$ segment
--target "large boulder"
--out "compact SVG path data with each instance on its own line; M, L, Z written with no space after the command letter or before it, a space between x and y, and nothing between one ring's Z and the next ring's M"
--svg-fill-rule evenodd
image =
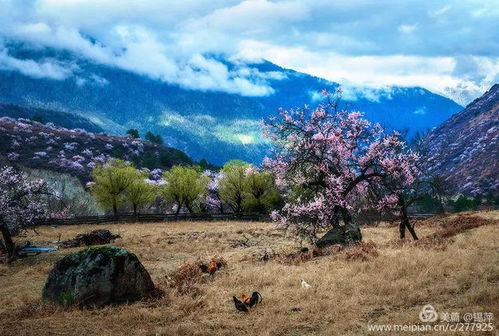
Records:
M149 274L134 254L120 248L112 246L90 248L69 254L55 264L49 275L43 291L43 299L62 305L75 304L81 306L100 306L108 304L116 304L134 301L155 294L155 287Z
M360 229L356 224L352 223L346 225L334 227L316 242L316 246L319 248L324 248L329 246L338 244L343 246L362 241L362 237Z

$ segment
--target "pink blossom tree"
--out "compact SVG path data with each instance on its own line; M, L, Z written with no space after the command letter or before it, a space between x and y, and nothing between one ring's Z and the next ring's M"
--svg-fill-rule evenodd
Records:
M204 204L204 208L208 211L217 211L223 214L224 210L224 205L221 199L219 189L219 185L220 181L223 177L223 173L209 170L207 170L202 173L210 179L206 187L207 191Z
M15 246L10 232L25 228L33 224L34 219L45 215L47 207L47 196L51 194L44 180L29 180L25 174L9 166L0 169L0 228L7 252L9 257L14 256Z
M348 112L339 108L339 98L324 91L325 101L313 110L306 106L299 109L285 110L281 109L278 117L274 117L264 123L265 134L276 145L273 159L266 159L265 164L275 173L277 184L286 189L286 202L282 210L272 212L272 218L285 228L292 228L297 236L315 241L319 230L330 228L347 227L352 223L352 214L360 210L356 205L359 198L386 180L394 183L411 184L414 180L413 164L418 156L410 151L398 133L387 134L379 124L372 124L364 118L361 112ZM383 188L383 197L376 200L378 206L395 202L396 192L387 188ZM346 226L340 226L340 218Z

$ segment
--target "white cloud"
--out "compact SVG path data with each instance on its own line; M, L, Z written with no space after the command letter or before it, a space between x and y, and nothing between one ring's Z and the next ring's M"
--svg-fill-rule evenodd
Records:
M241 56L248 54L250 58L266 58L277 64L333 81L341 83L345 91L345 96L352 100L358 97L374 100L378 99L377 94L390 91L386 89L391 86L411 87L420 86L449 97L463 105L476 98L497 82L499 70L499 57L494 58L471 56L413 56L397 55L351 56L335 53L322 53L309 51L301 47L293 48L263 44L253 41L247 41L246 46L241 48ZM272 55L267 58L266 54Z
M497 79L499 52L498 24L499 20L499 7L495 1L451 0L436 3L411 0L400 2L389 0L368 1L244 0L199 1L195 0L27 0L0 0L0 39L23 41L36 45L70 50L94 61L118 67L168 82L199 90L216 90L253 96L266 95L273 93L268 80L281 78L279 74L260 73L238 62L239 58L254 61L268 59L280 65L329 79L366 87L384 87L392 85L421 86L447 95L464 102L481 93ZM230 68L220 61L220 56L236 61L237 68ZM470 65L466 58L472 58L477 65ZM56 66L52 72L63 74ZM12 63L3 62L15 70ZM33 69L32 73L44 73Z
M24 60L13 57L7 54L6 50L0 49L0 70L11 70L18 71L24 75L36 78L47 78L57 80L61 80L65 79L71 75L74 70L70 67L62 66L53 60L45 60L41 62L36 62L32 60Z
M410 25L408 24L403 24L398 26L398 31L403 33L408 34L412 33L417 30L417 24Z
M428 11L429 15L433 17L437 17L442 15L448 12L451 8L451 6L449 5L445 5L445 6L435 9L431 9Z
M365 99L374 102L379 102L381 98L388 99L392 99L393 89L392 87L383 87L377 88L353 85L351 83L341 84L342 93L342 97L347 101L356 101L360 99Z
M418 115L423 115L427 113L427 108L425 107L421 107L419 108L412 113Z

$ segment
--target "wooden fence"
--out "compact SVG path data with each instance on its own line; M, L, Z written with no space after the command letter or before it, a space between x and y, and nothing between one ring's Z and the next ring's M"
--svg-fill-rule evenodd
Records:
M159 222L184 221L222 221L227 220L250 221L270 221L270 217L267 215L256 214L212 213L183 213L179 214L121 214L114 216L110 215L102 216L90 216L66 218L52 218L36 219L34 225L39 226L79 225L93 225L106 224L129 223L146 223ZM436 215L434 214L410 214L411 219L424 219Z
M55 226L62 225L79 225L129 223L134 223L138 222L142 223L155 222L163 222L187 220L211 221L226 220L257 221L267 221L271 219L268 215L252 214L239 214L227 213L221 214L199 213L183 213L179 214L119 214L115 216L111 215L99 216L90 216L67 218L52 218L36 219L34 223L37 226L44 226L51 225Z

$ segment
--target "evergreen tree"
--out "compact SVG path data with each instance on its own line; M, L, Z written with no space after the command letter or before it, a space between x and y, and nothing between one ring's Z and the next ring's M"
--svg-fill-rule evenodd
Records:
M131 136L131 137L136 139L140 138L140 137L139 133L137 129L130 129L125 133L130 136Z

